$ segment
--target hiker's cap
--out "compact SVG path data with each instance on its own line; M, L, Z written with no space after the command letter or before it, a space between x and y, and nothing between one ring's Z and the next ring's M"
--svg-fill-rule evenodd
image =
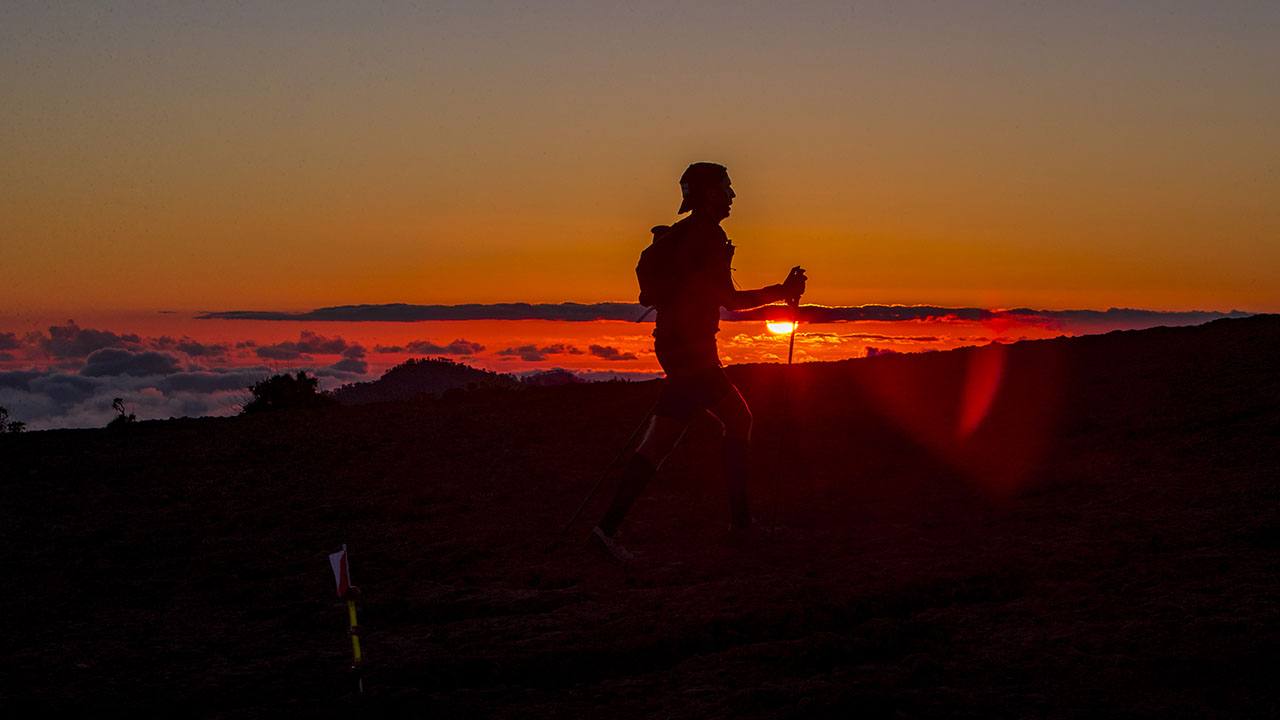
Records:
M682 214L691 210L691 205L696 193L708 187L715 187L727 177L727 169L720 164L708 162L697 162L690 165L679 179L682 193L682 203L678 212Z

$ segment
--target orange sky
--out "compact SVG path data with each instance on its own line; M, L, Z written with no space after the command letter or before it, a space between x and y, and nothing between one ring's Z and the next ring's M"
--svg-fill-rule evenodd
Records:
M680 171L693 159L726 163L739 196L725 228L738 246L737 278L744 287L776 283L797 262L809 268L812 303L919 303L987 307L1280 310L1280 159L1279 5L1263 2L1150 2L1080 5L1049 3L727 3L602 6L594 3L385 5L374 11L332 3L106 5L98 3L8 4L0 12L0 81L7 111L0 115L3 312L23 319L58 320L91 310L299 310L346 303L587 302L635 298L633 266L651 225L674 220Z

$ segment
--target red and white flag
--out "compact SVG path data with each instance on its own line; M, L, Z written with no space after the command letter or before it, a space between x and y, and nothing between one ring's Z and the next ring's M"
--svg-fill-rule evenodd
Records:
M339 597L345 598L350 587L350 582L348 561L347 554L347 546L344 544L341 551L329 555L330 562L334 573L337 586L337 592Z

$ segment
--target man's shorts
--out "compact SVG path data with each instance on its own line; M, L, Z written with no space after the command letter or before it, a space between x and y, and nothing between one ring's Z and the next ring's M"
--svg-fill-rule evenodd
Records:
M667 376L662 394L654 411L655 415L688 424L699 410L713 408L734 388L719 363L714 341L708 346L673 345L659 340L655 343L655 352Z

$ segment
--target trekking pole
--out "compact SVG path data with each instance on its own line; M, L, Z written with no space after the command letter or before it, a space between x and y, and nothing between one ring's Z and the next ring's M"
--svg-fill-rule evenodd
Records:
M792 309L792 327L790 335L788 358L788 367L792 365L795 335L799 320L799 297L787 299L787 305ZM774 499L769 537L772 541L776 530L780 492L780 483L776 471L774 477ZM789 410L790 400L789 385L784 379L784 397Z
M791 308L792 320L792 327L790 335L788 358L788 367L792 364L795 336L799 321L799 297L792 299L788 299L787 304Z
M657 408L657 403L655 403L629 437L624 445L619 451L611 463L562 530L560 536L564 535L574 523L603 483L616 466L640 431L645 427Z

